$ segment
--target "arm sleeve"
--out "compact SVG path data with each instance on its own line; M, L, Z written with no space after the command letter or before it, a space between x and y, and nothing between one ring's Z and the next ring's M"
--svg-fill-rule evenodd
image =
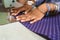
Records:
M38 6L44 2L46 0L36 0L35 5Z
M55 2L55 5L56 3L58 7L57 11L60 12L60 2Z

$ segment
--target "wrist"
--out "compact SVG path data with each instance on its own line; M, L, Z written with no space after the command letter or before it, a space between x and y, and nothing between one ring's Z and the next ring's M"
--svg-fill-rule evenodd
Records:
M38 7L39 10L44 10L41 12L46 13L47 11L53 11L56 10L57 5L56 4L52 4L52 3L45 3L41 5ZM50 7L50 8L47 8ZM47 5L48 4L48 5ZM48 6L48 7L47 7Z
M46 8L46 3L45 3L41 5L37 8L43 13L46 13L48 10L47 6Z
M50 9L50 11L52 11L56 10L56 5L52 3L49 3Z
M59 12L60 12L59 9L60 11L60 4L58 3L54 3L55 7L55 10Z

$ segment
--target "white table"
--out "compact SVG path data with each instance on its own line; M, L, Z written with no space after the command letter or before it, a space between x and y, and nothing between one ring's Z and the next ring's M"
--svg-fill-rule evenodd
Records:
M18 22L14 22L16 23L5 24L7 25L0 26L0 40L47 40L45 39L40 36L39 36L36 34L32 32L26 28L21 24Z

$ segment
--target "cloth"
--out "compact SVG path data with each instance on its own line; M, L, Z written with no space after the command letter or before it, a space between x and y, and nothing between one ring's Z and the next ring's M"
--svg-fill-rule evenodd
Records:
M46 39L32 32L25 27L20 23L19 22L16 22L12 23L0 26L0 40L46 40Z
M56 11L60 12L60 2L55 2L56 5L58 5L58 10Z
M60 4L59 0L36 0L36 4L35 2L36 6L38 6L44 2L52 3L56 3L58 5L59 9L59 10L56 11L60 12Z
M60 40L60 14L56 14L58 15L48 17L44 17L43 19L38 21L33 24L31 24L28 22L22 22L24 23L20 22L21 23L25 26L27 27L25 28L27 28L34 32L38 34L41 34L46 36L52 40ZM49 2L56 2L60 1L60 0L49 0ZM40 0L36 3L40 3L39 4L43 2L45 0L41 1L43 0ZM52 14L53 14L53 13L52 12Z

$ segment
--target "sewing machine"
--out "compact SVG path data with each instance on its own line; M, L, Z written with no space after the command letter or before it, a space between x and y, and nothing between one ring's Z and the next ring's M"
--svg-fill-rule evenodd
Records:
M9 14L8 12L9 20L12 21L12 17L14 19L12 15L11 17L11 9L14 8L19 8L23 6L25 6L21 3L17 2L17 0L3 0L2 2L5 8L9 8L8 9ZM31 1L27 1L27 5L31 5L32 7L33 2ZM21 11L21 14L27 13L24 11L25 10ZM29 10L32 9L28 7L27 9ZM36 8L34 6L31 8Z
M17 2L17 0L1 0L1 1L0 5L1 3L0 7L1 5L2 7L3 10L2 11L4 10L5 12L5 10L4 9L7 9L6 12L7 10L8 14L8 17L9 21L13 21L11 20L14 19L12 15L11 17L11 10L13 7L18 8L24 5L22 4ZM3 9L3 6L5 8Z

